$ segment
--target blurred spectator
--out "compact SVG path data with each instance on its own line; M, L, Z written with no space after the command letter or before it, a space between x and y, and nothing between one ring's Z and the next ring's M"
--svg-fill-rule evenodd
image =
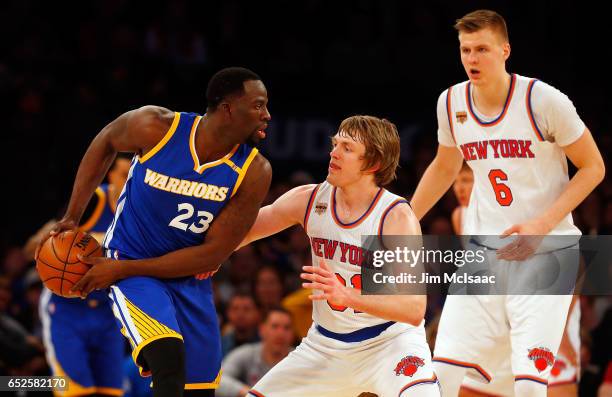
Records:
M229 272L229 280L234 290L240 290L244 288L248 288L253 280L257 270L259 262L256 251L252 245L247 245L234 252L230 259Z
M15 320L5 313L11 298L11 293L9 281L6 277L0 275L0 374L5 375L42 375L47 368L43 355L44 349L39 340L28 333L26 329Z
M283 307L292 314L293 319L294 331L296 337L301 338L305 337L312 324L312 302L309 298L311 291L304 288L300 288L287 296L283 299L282 304Z
M215 394L219 397L241 397L246 396L249 389L275 365L283 359L292 350L293 336L291 315L285 309L278 307L270 308L259 329L262 342L246 344L234 350L225 357L222 366L223 374L219 388Z
M24 300L23 305L19 308L19 312L13 314L20 323L35 336L42 339L42 325L40 321L38 309L43 286L39 276L35 268L30 268L23 278L24 296Z
M221 337L223 357L233 349L243 344L255 342L259 341L258 328L260 317L260 313L256 305L254 298L249 294L241 293L237 293L230 299L227 309L227 316L228 322L226 325Z
M268 265L259 268L254 279L253 292L254 290L255 299L261 311L264 317L270 308L280 306L283 295L283 284L282 277L278 269L273 266Z

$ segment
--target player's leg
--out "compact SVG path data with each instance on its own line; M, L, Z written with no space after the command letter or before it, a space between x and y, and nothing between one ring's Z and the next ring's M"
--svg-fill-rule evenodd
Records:
M52 371L53 375L67 377L68 387L66 391L55 391L56 395L60 397L80 396L89 395L95 393L91 368L89 366L89 354L85 341L88 336L86 323L75 320L80 314L77 307L82 302L64 302L64 298L53 296L51 292L45 289L42 295L39 309L41 321L43 326L43 339L46 350L46 357ZM87 307L81 308L87 310Z
M186 375L185 382L185 396L192 395L212 395L219 385L222 354L220 340L219 326L212 293L211 279L201 281L193 278L178 280L170 280L166 282L175 304L176 317L178 325L182 332L185 348Z
M578 380L579 368L577 365L572 365L563 354L559 353L551 370L551 375L549 379L548 392L548 397L577 397L578 393L578 388L577 384Z
M461 388L459 395L459 397L501 397L501 395L497 394L492 394L485 392L480 391L476 388L471 387L473 386L466 386L464 382Z
M88 342L90 354L90 365L93 371L94 383L96 390L96 394L100 396L123 396L123 364L125 357L125 340L117 329L117 324L110 305L106 296L104 296L104 301L101 302L99 307L94 308L90 314L95 317L95 326L91 330Z
M373 341L367 345L371 347L361 349L351 357L351 361L356 362L357 368L355 375L357 379L362 378L373 386L367 389L380 396L388 396L409 397L414 396L437 397L441 395L440 387L431 360L431 354L425 338L425 334L423 328L413 328L400 332L396 335L388 337L383 334L381 341ZM404 324L397 324L393 326L405 328ZM385 332L394 332L391 327Z
M489 363L493 369L492 378L489 383L482 382L471 377L464 378L459 396L464 397L514 397L514 378L510 362L512 352L510 344L508 339L507 343L500 344L496 357L490 359Z
M536 292L530 295L509 295L506 299L506 309L511 330L512 358L512 368L515 378L515 394L522 396L546 396L549 378L565 327L572 295L541 295L537 291L559 291L558 285L562 286L561 290L571 293L579 260L579 252L574 246L545 254L535 255L526 261L508 263L506 267L518 277L523 278L525 283L532 282Z
M442 388L442 396L457 396L462 382L465 376L477 377L486 383L492 379L488 372L492 370L490 360L497 357L500 345L507 343L508 333L504 319L503 300L502 296L458 295L449 295L444 305L440 321L433 358L434 369Z
M528 295L507 296L508 313L511 329L512 359L512 368L515 380L515 392L516 396L537 397L545 397L547 393L548 379L560 344L566 321L567 313L572 296Z
M121 281L111 287L110 297L113 302L113 311L115 316L120 322L122 326L121 332L126 336L133 350L132 357L144 376L152 375L153 391L154 396L179 396L183 394L186 373L185 366L185 348L183 342L183 336L176 320L176 312L166 283L156 279L145 277L132 277Z
M484 383L472 378L466 377L463 382L459 396L462 397L514 397L514 378L510 363L511 350L508 344L506 349L500 349L500 361L497 365L490 383Z
M302 340L301 344L284 359L275 366L258 381L249 392L248 397L299 397L310 396L333 397L355 397L364 390L355 388L351 383L354 379L353 366L345 357L345 351L333 347L333 339L329 344L325 342L326 337L319 334L312 326L307 336Z
M459 365L450 364L447 362L434 362L433 365L434 370L438 378L443 397L452 396L458 396L461 385L468 369Z
M571 384L559 385L549 385L547 395L549 397L578 397L578 387L576 383Z
M145 346L141 351L137 359L137 364L141 367L145 367L149 369L152 375L153 383L153 397L182 396L185 383L185 348L182 340L175 338L163 338L154 341Z
M580 308L580 301L577 299L569 315L565 331L569 340L571 347L575 353L575 361L574 365L566 356L569 353L563 352L561 348L553 366L549 380L548 397L577 397L578 393L578 381L580 373L580 346L581 342L580 331L580 319L581 315Z

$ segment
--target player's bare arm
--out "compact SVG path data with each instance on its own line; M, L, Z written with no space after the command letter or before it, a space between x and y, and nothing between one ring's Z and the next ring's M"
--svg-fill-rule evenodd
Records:
M579 139L563 148L566 155L576 167L577 171L560 195L551 206L538 217L527 222L513 225L502 233L502 236L508 236L512 234L538 236L545 236L566 216L582 202L603 179L605 174L605 166L601 154L598 149L589 130L585 130ZM497 251L498 258L509 260L524 260L533 254L539 245L538 239L520 238Z
M326 300L331 304L350 307L357 311L364 312L383 319L402 322L417 326L421 323L424 317L426 305L426 295L414 295L372 296L362 295L359 290L342 285L328 267L322 259L317 267L308 265L303 268L306 273L302 273L301 277L307 281L302 286L322 292L310 295L311 300ZM417 235L422 234L416 217L408 205L402 204L395 207L390 211L386 219L382 236Z
M311 184L296 187L285 193L281 196L273 203L260 209L255 222L241 243L240 247L247 245L252 242L278 233L294 225L299 224L303 226L304 215L306 212L308 201L316 185Z
M459 150L455 147L438 145L437 153L433 161L427 168L418 184L411 201L411 206L416 216L419 220L431 209L450 187L461 169L463 158Z
M56 234L63 230L76 229L85 209L95 190L99 186L118 152L134 152L143 155L153 148L163 137L171 126L175 114L171 111L162 107L152 106L146 106L126 112L104 127L93 140L82 159L78 169L69 204L65 216L51 229L51 235ZM43 238L42 244L47 238Z
M73 291L85 295L94 290L108 287L115 281L134 276L147 276L165 279L182 277L214 271L229 257L236 247L243 239L255 221L260 207L270 186L272 175L271 165L262 155L258 154L253 161L239 190L223 209L219 215L211 225L202 244L197 246L184 248L159 257L135 260L116 260L105 258L81 258L82 261L95 266L74 286Z

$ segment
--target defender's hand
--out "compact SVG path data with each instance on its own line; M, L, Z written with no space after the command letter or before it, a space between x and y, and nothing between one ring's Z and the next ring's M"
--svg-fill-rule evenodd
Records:
M310 281L302 284L302 287L322 292L323 293L314 293L308 296L312 300L327 300L330 304L340 306L350 306L350 290L340 282L334 273L333 274L323 260L319 260L319 267L309 266L304 266L302 269L308 273L301 273L301 278Z

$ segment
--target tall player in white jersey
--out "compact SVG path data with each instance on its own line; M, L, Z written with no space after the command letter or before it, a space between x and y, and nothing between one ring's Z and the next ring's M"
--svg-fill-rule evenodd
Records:
M550 374L547 397L576 397L578 392L577 384L580 373L579 353L580 349L580 303L578 297L574 296L560 347ZM514 381L510 361L506 361L493 375L490 383L483 383L468 377L464 377L459 397L490 397L495 396L514 397ZM453 190L459 205L453 212L451 218L454 231L458 235L463 235L464 219L464 214L469 202L474 180L471 168L464 162L453 185Z
M504 19L494 11L480 10L471 13L458 20L455 26L459 33L461 61L470 80L453 86L442 93L438 102L438 150L435 158L422 177L411 203L416 216L420 218L435 204L452 183L465 159L474 172L474 188L465 217L465 235L520 235L496 252L498 259L508 261L507 266L517 266L519 261L534 257L539 239L529 238L525 235L580 235L579 231L573 224L570 212L591 192L604 177L604 163L589 131L579 117L571 101L556 89L542 82L506 72L505 63L511 53ZM444 306L433 359L444 396L456 396L465 374L488 382L497 368L510 361L514 378L515 394L521 396L545 396L549 374L562 336L571 296L449 296ZM566 156L577 167L577 173L569 181Z
M420 235L420 227L406 200L382 188L394 179L400 155L399 137L395 126L388 121L369 116L353 116L343 121L332 141L333 146L327 180L321 184L296 187L279 198L272 204L261 209L254 225L243 244L272 235L296 224L303 226L311 242L313 265L304 267L305 287L313 290L313 325L300 345L256 384L248 395L258 397L303 397L308 396L353 397L365 391L375 393L380 397L439 396L439 386L431 365L431 358L423 327L426 299L425 295L371 296L361 295L362 236L383 235Z

